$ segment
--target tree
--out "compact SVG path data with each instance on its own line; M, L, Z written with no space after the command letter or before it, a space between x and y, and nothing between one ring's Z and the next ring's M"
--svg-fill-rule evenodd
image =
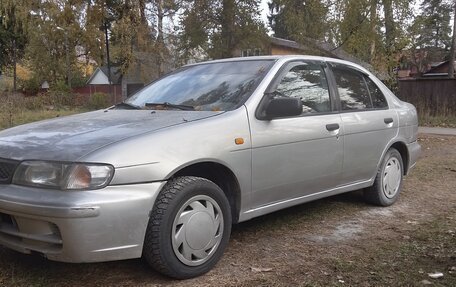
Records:
M5 3L1 2L0 5L0 74L3 69L12 67L13 71L13 90L16 91L17 87L17 77L16 68L18 60L23 56L27 39L26 36L24 26L24 21L19 17L20 13L12 3L8 2Z
M416 45L421 48L431 47L448 49L451 45L451 28L450 23L452 8L452 6L449 0L423 0L421 7L421 14L414 20L414 28L417 32Z
M408 29L408 23L411 18L413 2L402 0L344 0L334 4L340 6L331 9L332 14L342 14L342 18L330 14L333 23L335 34L333 38L337 47L341 47L346 51L360 59L373 65L377 70L390 73L392 79L393 68L397 66L397 61L398 55L410 42L407 35Z
M360 59L367 62L371 61L375 57L371 54L372 42L378 42L380 37L378 29L378 23L377 18L372 19L371 14L372 10L377 10L377 4L372 1L347 1L343 11L343 18L339 25L339 29L340 33L338 46L342 46L343 49Z
M266 30L261 20L259 7L260 1L258 0L237 1L233 0L201 0L195 1L187 2L184 11L184 15L180 21L182 28L180 35L181 48L183 49L187 58L193 51L201 49L208 54L210 58L225 58L234 56L236 51L240 49L244 49L259 48L263 45L266 34Z
M328 5L327 1L313 0L297 1L299 0L273 0L268 3L269 11L268 22L276 37L297 41L304 38L322 39L328 29L328 22L325 20L328 13Z
M60 1L51 1L41 2L31 9L31 16L28 24L34 28L28 30L28 43L25 56L31 69L39 80L46 80L51 83L55 83L59 81L65 82L70 86L71 77L81 73L80 69L76 65L76 60L78 56L76 47L85 47L83 24L85 20L84 9L87 4L87 0Z

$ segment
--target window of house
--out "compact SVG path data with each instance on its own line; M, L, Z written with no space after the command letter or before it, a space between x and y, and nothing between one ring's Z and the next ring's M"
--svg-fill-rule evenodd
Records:
M257 48L253 49L246 49L241 51L241 57L258 56L262 55L261 54L261 49Z

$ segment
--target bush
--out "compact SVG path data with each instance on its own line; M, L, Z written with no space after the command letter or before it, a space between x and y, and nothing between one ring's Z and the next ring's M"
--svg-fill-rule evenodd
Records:
M46 100L45 96L41 95L36 95L38 96L24 97L22 101L23 108L24 108L28 110L39 110L44 108L46 104Z
M57 107L69 106L73 106L74 102L74 95L69 87L65 82L61 81L59 81L53 85L49 91L50 103L48 103Z
M20 80L19 83L18 83L22 90L26 95L36 95L39 91L41 87L41 82L38 78L34 77L31 77L31 78L24 80Z
M87 103L87 108L92 109L100 109L105 108L109 106L109 95L104 93L94 93L90 98L88 104Z
M1 76L0 77L0 92L8 92L13 90L13 81L12 77L8 77L4 75L3 75Z

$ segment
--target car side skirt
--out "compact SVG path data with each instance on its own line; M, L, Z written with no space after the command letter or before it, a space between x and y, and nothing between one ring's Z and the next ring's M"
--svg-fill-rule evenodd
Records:
M331 196L352 191L368 187L373 184L374 178L368 180L354 183L347 185L311 194L295 198L273 203L248 210L240 215L239 222L245 221L253 218L286 208L297 205L312 201Z

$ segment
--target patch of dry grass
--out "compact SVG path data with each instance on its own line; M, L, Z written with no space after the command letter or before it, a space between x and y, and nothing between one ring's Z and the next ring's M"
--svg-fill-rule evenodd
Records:
M426 116L424 117L420 117L419 121L419 125L422 126L435 127L452 128L456 128L456 117L449 117L433 116L435 117L430 116Z
M57 117L64 116L86 111L88 110L84 108L59 105L55 105L55 101L49 97L41 96L43 97L25 97L21 95L0 95L0 130L31 122Z

